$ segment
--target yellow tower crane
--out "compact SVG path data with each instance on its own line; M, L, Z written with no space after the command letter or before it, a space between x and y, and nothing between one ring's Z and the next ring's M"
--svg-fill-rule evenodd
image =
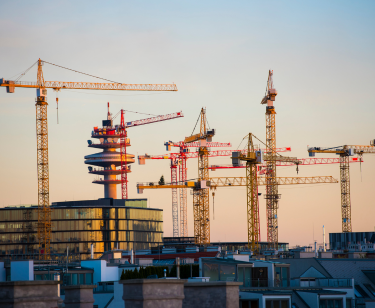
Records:
M51 221L51 210L49 200L49 176L48 145L47 98L47 88L51 88L56 91L63 89L107 90L145 91L177 91L176 84L126 84L113 82L109 83L75 82L49 81L45 81L43 75L42 65L46 63L63 68L63 67L39 59L33 66L37 64L37 82L25 82L0 79L0 86L6 87L8 93L14 93L15 87L26 88L35 88L37 92L36 105L36 120L37 142L37 157L38 179L38 220L37 229L39 248L39 254L42 259L50 259ZM96 78L95 76L89 75Z
M209 178L205 185L206 187L214 190L218 187L233 187L244 186L249 187L255 194L255 187L254 174L253 177L253 184L249 181L249 177L217 177ZM257 203L254 198L252 202L250 197L250 205L248 201L247 213L248 212L247 220L248 222L248 244L250 249L250 241L253 251L259 251L259 236L256 235L258 225L255 221L255 217L257 217ZM277 185L313 184L332 183L338 183L338 181L331 176L316 176L314 177L276 177L274 180ZM145 189L191 188L195 191L201 189L201 182L199 178L197 181L189 181L176 185L172 183L168 184L158 185L153 182L137 183L137 189L140 194ZM268 176L264 177L256 177L256 184L259 186L264 186L268 184ZM248 159L253 163L256 166L253 160ZM256 159L260 160L258 152L258 158ZM255 241L258 237L258 242ZM237 156L235 159L239 159ZM193 203L194 207L195 203Z
M267 179L266 192L265 197L267 205L267 239L269 248L277 249L278 245L278 218L277 216L278 204L280 196L278 193L278 187L275 179L276 177L276 160L272 159L267 162L267 167L266 167L268 176ZM265 95L260 104L267 104L266 111L266 141L267 149L271 158L276 158L276 133L275 118L276 112L273 104L276 98L277 92L273 84L273 71L269 69L266 91Z
M327 153L338 154L340 157L340 175L341 197L342 230L342 232L352 232L351 208L350 185L350 176L349 161L349 157L355 154L359 155L361 159L363 154L375 154L375 150L374 141L370 141L372 145L368 146L352 145L346 145L338 147L331 148L327 148L313 147L308 149L309 156L315 156L315 153Z
M216 130L207 130L206 110L202 107L200 114L200 131L199 133L185 138L184 143L188 144L189 143L199 141L200 143L198 157L198 185L194 188L193 193L194 228L195 243L198 245L206 245L210 243L210 228L209 205L209 192L206 186L206 183L209 179L208 159L209 153L206 142L211 142Z
M234 166L240 165L239 161L241 160L246 162L246 176L247 198L247 218L248 240L248 247L250 250L250 242L252 251L259 251L259 218L258 190L257 173L257 164L263 163L263 153L261 150L255 151L251 133L249 133L248 138L247 149L247 153L243 154L240 152L233 152L232 161Z

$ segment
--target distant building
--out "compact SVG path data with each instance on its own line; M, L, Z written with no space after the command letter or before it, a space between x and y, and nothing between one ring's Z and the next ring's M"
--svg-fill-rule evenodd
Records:
M329 235L330 247L331 250L348 250L350 245L354 244L365 243L375 243L375 232L345 232L343 233L330 233Z
M82 260L90 258L91 250L91 244L93 244L95 259L105 252L116 248L125 250L136 249L148 249L162 244L163 224L163 210L147 208L147 199L99 199L95 200L71 201L53 203L51 207L52 211L51 218L52 222L51 253L52 259L66 255L68 249L70 254ZM38 220L37 206L26 206L22 207L8 207L0 209L0 258L12 257L12 259L29 258L37 258L38 244L36 224Z

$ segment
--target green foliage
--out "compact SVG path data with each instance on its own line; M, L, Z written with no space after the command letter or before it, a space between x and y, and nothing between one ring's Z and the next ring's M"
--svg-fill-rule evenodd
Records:
M160 184L158 185L165 185L165 183L164 176L162 175L158 183Z
M164 268L166 271L167 277L177 277L176 267L175 264L169 272L169 267L165 266L154 266L140 267L140 269L135 268L134 270L129 269L127 270L123 270L121 275L120 280L137 279L145 279L152 275L156 275L160 278L164 277ZM180 265L180 279L186 279L191 277L191 264L185 265ZM193 263L192 267L192 271L193 277L199 277L199 265Z
M159 279L160 278L164 277L164 269L166 269L166 273L168 278L169 276L169 269L168 267L154 266L150 266L146 267L140 267L139 272L137 268L133 270L123 270L121 275L120 280L137 279L144 279L152 275L157 275Z

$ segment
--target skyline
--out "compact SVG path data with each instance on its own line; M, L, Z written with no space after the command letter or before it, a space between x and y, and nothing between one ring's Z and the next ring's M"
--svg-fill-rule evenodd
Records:
M39 58L46 61L90 74L125 83L176 83L179 91L175 93L139 93L99 91L65 90L59 93L59 124L56 123L55 92L48 90L50 185L51 201L95 199L103 196L102 186L91 184L95 177L88 174L83 157L96 151L86 146L92 129L106 117L106 103L110 102L113 115L122 108L152 114L166 114L182 110L185 118L129 129L128 133L132 146L127 150L132 154L165 154L164 140L180 141L191 134L201 107L207 107L207 118L211 127L218 131L213 141L232 143L232 149L236 149L243 137L250 132L265 141L265 107L260 104L265 88L269 69L274 69L274 83L278 93L275 101L277 147L292 146L289 156L308 157L307 146L331 147L347 144L369 145L370 139L375 139L372 115L375 111L374 99L369 93L374 81L375 21L371 18L375 5L369 1L354 4L348 1L301 3L287 1L282 4L272 1L265 4L237 1L228 5L224 2L193 2L189 4L166 1L145 5L112 1L108 4L38 1L32 4L19 2L0 4L0 51L3 56L0 60L0 78L8 78L26 69ZM16 89L13 95L0 90L0 141L3 146L0 157L3 162L0 184L2 192L1 206L37 203L36 155L34 89ZM322 226L326 225L326 241L329 233L341 231L340 194L339 184L279 186L281 196L279 212L279 241L303 245L312 243L313 225L317 239ZM246 188L225 188L215 191L215 220L211 219L211 241L246 241ZM364 155L361 180L360 164L351 164L351 186L353 231L372 231L375 212L370 192L374 185L375 159L373 155ZM164 236L172 235L171 191L145 191L143 195L136 195L136 182L159 180L161 175L170 180L169 160L163 163L148 161L144 167L134 163L129 178L129 198L149 198L149 206L164 209ZM78 81L96 81L91 78L64 71L46 64L43 68L45 80ZM299 176L331 175L339 180L339 165L325 166L300 166ZM261 239L266 240L265 200L260 198ZM210 176L244 176L245 170L210 171ZM188 160L188 178L197 178L197 160ZM277 176L297 176L294 167L279 168ZM189 236L193 232L192 201L188 193ZM230 164L230 158L210 158L210 164ZM22 81L36 81L36 69L23 77ZM126 118L131 121L148 116L128 113ZM318 158L336 156L316 154ZM44 18L31 18L38 13ZM212 197L210 207L212 218Z

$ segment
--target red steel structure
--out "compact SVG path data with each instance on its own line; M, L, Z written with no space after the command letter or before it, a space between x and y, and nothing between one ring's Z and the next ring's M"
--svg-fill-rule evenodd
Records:
M124 111L125 110L121 109L121 115L120 134L121 138L120 136L121 152L120 150L121 156L121 185L122 199L128 199L127 180L127 174L128 170L127 169L126 148L126 143L127 133L124 118Z

